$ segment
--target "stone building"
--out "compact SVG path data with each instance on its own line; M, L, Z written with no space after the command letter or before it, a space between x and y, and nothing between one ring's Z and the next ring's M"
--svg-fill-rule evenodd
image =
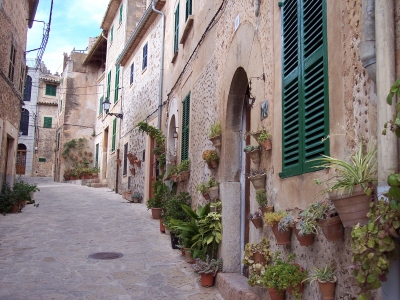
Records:
M6 182L13 186L16 170L16 161L18 145L17 143L21 116L21 108L23 104L23 92L26 74L26 60L25 56L27 36L27 29L32 27L39 0L25 0L21 1L3 0L0 3L0 39L2 42L0 46L0 153L0 183Z

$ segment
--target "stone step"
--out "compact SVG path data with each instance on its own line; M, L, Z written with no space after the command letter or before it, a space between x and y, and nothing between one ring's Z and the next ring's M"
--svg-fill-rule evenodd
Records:
M95 188L109 187L108 186L108 184L106 183L92 183L91 182L90 187Z
M263 299L255 293L249 289L249 286L247 282L247 278L236 273L217 273L216 280L216 286L218 290L224 299L235 300L240 300L244 299L249 300L259 300Z
M100 183L100 179L96 178L97 179L90 179L82 180L82 185L87 185L89 183L93 184L94 183Z

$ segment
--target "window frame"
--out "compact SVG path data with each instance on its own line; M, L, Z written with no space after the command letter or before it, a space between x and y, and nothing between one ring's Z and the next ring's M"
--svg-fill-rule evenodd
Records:
M117 118L114 118L113 122L112 135L111 152L114 152L116 147L116 136L117 122Z
M11 43L11 49L9 59L9 68L8 77L13 83L14 81L15 69L15 65L16 55L17 51L13 43Z
M127 175L127 159L128 147L128 143L125 143L124 146L123 163L123 175Z
M28 110L27 109L23 109L21 112L21 115L19 132L22 132L22 134L20 135L27 136L29 135L29 124L30 114Z
M110 46L113 42L114 38L114 25L112 25L110 29Z
M174 14L174 43L173 47L174 55L179 49L179 18L180 2L178 2Z
M192 0L186 0L185 18L185 22L187 21L190 15L192 15Z
M46 83L45 90L45 95L48 96L55 96L53 97L57 96L57 85L48 83Z
M114 95L114 103L118 102L119 98L118 100L119 94L119 85L120 65L117 65L116 68L115 82Z
M102 95L99 100L99 116L103 114L103 109L104 95Z
M121 2L121 5L119 9L119 24L121 24L123 19L123 5Z
M142 58L142 71L146 70L148 65L148 42L146 42L143 47Z
M130 85L132 85L134 80L134 63L133 61L130 67Z
M99 144L98 142L95 146L95 167L98 168L99 164Z
M44 117L43 120L43 128L50 128L51 130L52 126L52 117Z
M189 159L190 134L190 98L191 92L189 92L185 97L183 101L182 102L182 120L181 124L182 129L181 142L181 161Z
M24 95L23 101L25 102L29 102L31 101L32 85L32 77L28 75L26 77L24 88L23 97Z

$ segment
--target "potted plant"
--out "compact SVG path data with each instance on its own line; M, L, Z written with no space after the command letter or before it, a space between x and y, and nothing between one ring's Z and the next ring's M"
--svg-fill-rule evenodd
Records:
M190 160L183 160L179 165L177 168L177 173L179 176L179 182L181 181L185 181L189 179L190 174L190 170L191 164Z
M208 182L204 182L200 183L200 184L196 186L196 191L200 192L202 195L206 200L210 200L210 195L209 197L208 191L209 187L208 186Z
M222 131L220 122L218 122L214 124L210 126L210 127L208 130L208 134L209 140L213 143L214 147L219 148L221 147L221 133Z
M250 156L250 157L254 164L259 164L260 162L260 147L259 145L257 146L248 145L244 147L243 151Z
M217 180L213 177L210 177L207 183L208 189L208 191L207 191L211 201L214 201L218 199L219 197L219 184Z
M199 259L201 258L196 258L195 262L192 266L195 272L201 275L202 286L206 287L210 287L214 285L214 281L216 274L218 271L222 271L223 267L223 262L222 258L214 259L210 259L208 255L207 255L205 260Z
M256 138L256 139L259 144L263 147L263 149L267 151L272 149L272 147L271 134L267 133L267 131L263 129L263 130L260 131L252 135Z
M136 203L140 203L143 197L141 193L137 192L136 192L132 194L131 198L131 202Z
M312 269L313 273L306 279L310 281L310 284L315 281L317 281L324 300L334 300L335 298L335 287L337 279L335 275L335 272L333 268L327 265L324 267L319 268L315 267Z
M297 264L294 264L295 257L294 253L290 254L286 260L282 260L280 257L280 252L276 252L273 257L273 264L268 266L265 271L261 276L261 280L260 281L262 285L268 288L269 295L272 300L285 300L284 294L285 290L290 289L290 293L295 296L296 300L300 298L302 292L303 282L307 277L307 272L301 268L301 266Z
M214 169L218 167L219 162L219 158L220 159L216 150L205 150L202 155L203 160L205 160L206 161L208 166L210 169Z
M266 191L262 190L258 190L256 193L256 200L259 205L259 209L260 209L263 215L267 212L273 212L274 208L274 206L268 206L268 197Z
M369 221L367 216L372 198L372 193L373 189L372 184L377 181L377 150L371 147L367 151L363 152L363 142L361 138L358 144L358 148L355 154L350 157L350 162L323 155L319 160L321 164L316 167L330 168L335 171L335 175L324 182L329 186L324 190L332 201L342 221L344 227L351 227L357 224L364 225ZM320 184L321 182L317 180L316 182Z
M14 200L14 205L18 207L18 209L14 208L14 210L20 211L25 204L31 201L32 195L33 192L39 191L36 184L32 185L28 183L21 180L17 180L19 181L16 181L12 189L12 197Z
M300 215L296 222L295 229L294 227L295 234L301 246L308 246L313 244L315 234L318 234L316 221L314 219L305 217L305 216L300 213Z
M261 190L265 190L266 178L266 171L264 170L260 170L250 169L250 173L246 174L246 175L248 178L252 183L256 191Z
M278 212L269 212L264 214L264 222L268 225L272 227L272 230L277 241L277 245L286 245L291 243L291 236L292 228L294 224L294 220L292 216L286 212L276 211Z
M248 214L248 220L251 221L256 228L257 229L261 229L263 226L263 222L261 212L257 211L256 210L253 214L251 213Z
M159 165L158 165L161 171L163 171L165 167L166 163L166 156L164 152L163 154L162 154L158 157Z
M159 176L158 176L156 181L152 183L152 187L154 192L154 194L153 198L149 198L146 203L147 209L151 209L152 213L152 218L155 219L159 219L161 218L162 210L164 207L165 200L166 196L170 191L169 189L162 180L163 174Z
M266 265L270 260L272 256L270 249L270 244L268 240L264 237L263 237L260 243L248 243L245 245L244 256L242 263L247 266L248 266L251 273L255 273L260 274L262 268L256 264Z

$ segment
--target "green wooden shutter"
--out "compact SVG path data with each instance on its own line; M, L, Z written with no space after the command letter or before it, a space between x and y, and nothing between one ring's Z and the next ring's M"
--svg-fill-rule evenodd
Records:
M55 96L56 96L56 85L48 84L46 84L46 88L45 93L46 95Z
M111 27L110 36L110 43L114 42L113 41L113 34L114 26Z
M98 168L99 156L99 143L96 144L95 153L95 167Z
M282 139L283 143L283 163L281 177L288 177L316 170L310 160L317 158L322 154L329 154L329 142L322 143L322 138L327 136L329 131L329 118L327 81L328 83L326 51L326 9L325 0L298 0L296 1L285 1L282 11L283 45L282 61L283 65L283 88L282 92L283 114L283 135Z
M192 15L192 0L186 0L186 4L185 17L185 22L186 22L189 16Z
M111 74L112 76L111 69L108 74L107 83L107 90L106 97L110 102L110 98L111 84Z
M115 86L114 95L114 103L118 102L119 86L119 76L120 72L120 68L119 64L116 68Z
M111 150L112 152L115 151L116 137L117 120L118 119L114 118L113 123L112 139L112 145Z
M100 116L103 112L103 106L104 96L102 96L100 97L99 106L99 114Z
M121 23L123 18L123 5L121 4L119 12L119 23Z
M183 106L182 111L182 131L181 152L181 161L186 160L190 157L188 156L189 150L189 133L190 113L190 91L187 96L185 98L182 105Z
M46 128L52 128L52 117L44 117L43 127Z
M174 28L174 52L175 54L178 50L179 40L179 2L178 4L174 14L174 21L175 19Z

